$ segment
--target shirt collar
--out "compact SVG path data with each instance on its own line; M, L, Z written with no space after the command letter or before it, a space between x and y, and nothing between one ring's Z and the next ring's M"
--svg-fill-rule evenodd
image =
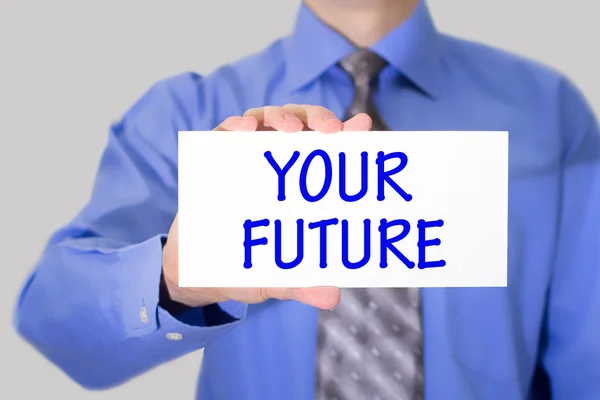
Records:
M420 89L433 98L437 98L440 94L442 73L440 36L436 29L425 1L421 0L412 15L408 19L370 48L376 52ZM316 79L343 58L356 50L354 45L319 19L303 2L298 13L294 30L285 42L286 60L287 58L286 77L289 87L293 90L299 89Z

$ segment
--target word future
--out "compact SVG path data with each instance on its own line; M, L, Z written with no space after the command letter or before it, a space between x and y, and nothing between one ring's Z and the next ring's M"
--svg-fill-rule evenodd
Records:
M319 235L320 252L319 263L321 268L327 268L327 246L328 228L341 226L341 261L347 269L357 269L366 265L371 259L371 246L372 222L369 218L363 221L364 248L362 259L355 261L349 260L349 223L346 219L331 218L307 223L302 219L296 220L296 257L290 261L282 261L282 224L280 220L273 221L274 233L274 257L276 265L282 269L290 269L299 265L304 257L304 236L307 230ZM392 254L410 269L416 266L420 269L446 266L445 260L426 261L426 247L441 245L440 239L426 239L427 228L441 227L445 224L443 220L428 221L421 219L417 221L418 241L418 263L408 259L395 245L408 236L411 230L411 224L406 219L380 219L377 230L380 236L379 257L379 266L385 269L388 265L388 253ZM333 168L332 160L324 150L314 150L303 161L299 176L299 190L304 200L313 203L320 201L329 193L332 185ZM386 199L384 190L387 185L406 203L413 201L413 196L405 191L393 178L405 168L408 162L407 154L400 152L385 153L380 151L377 155L375 162L377 169L377 200L382 202ZM366 196L368 191L368 172L369 154L365 152L361 153L360 190L353 195L346 192L346 155L342 151L339 155L339 196L344 202L351 203L358 202ZM268 218L258 220L247 220L243 223L244 235L244 268L252 268L252 249L256 246L264 246L269 244L269 239L265 237L253 238L253 229L272 226ZM282 166L275 160L271 152L267 151L263 155L277 175L277 200L283 203L286 199L286 175L296 164L300 157L300 152L295 151L289 160ZM323 182L320 190L315 194L309 193L307 179L309 169L316 158L320 158L325 170ZM385 162L397 159L399 164L389 170L385 168ZM388 235L388 229L400 226L401 232L392 236Z

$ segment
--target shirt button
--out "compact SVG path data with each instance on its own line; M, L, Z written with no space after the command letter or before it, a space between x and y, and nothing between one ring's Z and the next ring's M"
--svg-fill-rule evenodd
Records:
M139 314L141 322L145 324L148 323L148 317L147 308L144 306L142 306L139 312Z
M183 335L179 333L175 333L173 332L171 333L167 333L166 336L167 339L177 341L183 339Z

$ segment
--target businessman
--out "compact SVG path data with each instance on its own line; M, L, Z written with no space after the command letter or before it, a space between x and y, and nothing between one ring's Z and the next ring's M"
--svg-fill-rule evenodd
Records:
M592 400L600 397L600 133L597 121L581 92L561 74L524 58L437 32L425 3L414 0L304 0L292 33L259 53L204 76L194 73L179 74L157 83L112 127L90 200L76 217L53 235L20 296L14 322L21 335L80 385L95 389L114 387L162 363L204 348L197 397L204 400L377 400L514 400L523 399ZM177 134L178 130L305 130L342 135L349 130L499 130L510 131L508 288L351 289L323 288L244 289L177 288Z

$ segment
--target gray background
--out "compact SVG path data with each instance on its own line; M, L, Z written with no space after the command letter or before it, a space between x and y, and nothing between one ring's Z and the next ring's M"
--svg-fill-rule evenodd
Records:
M63 399L97 399L166 398L175 394L178 399L192 399L202 353L196 353L162 366L118 388L103 392L85 392L16 336L12 329L11 319L14 302L20 287L52 231L69 220L87 200L101 152L106 142L108 124L117 118L152 84L163 77L190 70L206 73L218 66L259 50L291 29L300 0L177 0L152 2L137 0L92 2L71 0L37 1L0 0L0 173L1 177L0 230L2 285L0 292L0 399L35 399L55 395ZM597 2L586 0L428 0L438 27L443 31L493 45L534 58L567 73L583 91L596 110L600 111L600 59L594 38L600 38Z

